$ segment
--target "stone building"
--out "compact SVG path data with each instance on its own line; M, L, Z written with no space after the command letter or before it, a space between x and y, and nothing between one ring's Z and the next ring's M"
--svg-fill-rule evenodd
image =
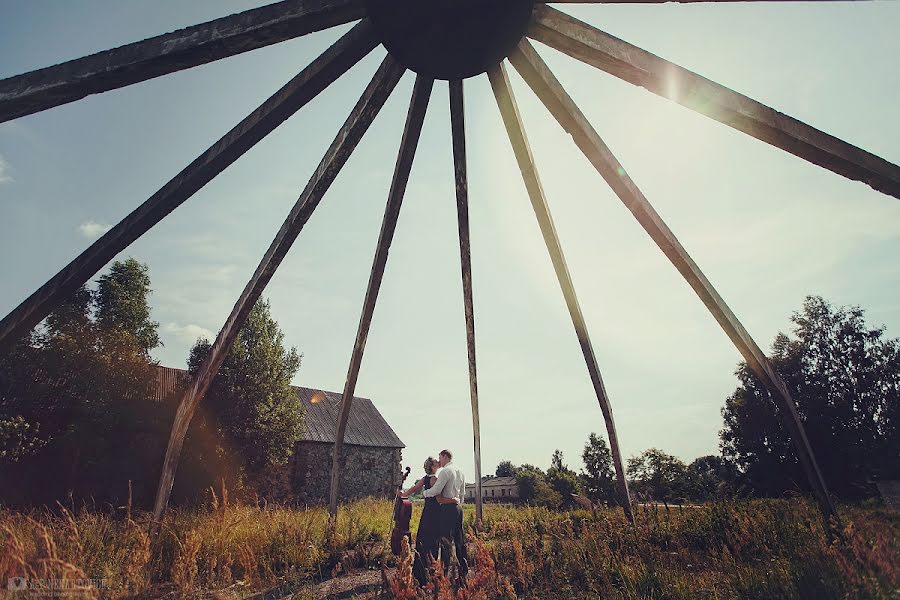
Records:
M481 485L483 501L505 502L515 502L519 500L519 492L517 483L515 477L498 477L491 475L482 477ZM466 484L465 498L466 502L474 502L475 498L476 487L474 483Z
M400 466L403 444L370 399L355 397L352 406L347 425L341 459L341 479L340 492L342 500L371 496L392 497L400 481ZM305 430L288 465L297 501L313 504L327 502L329 493L335 428L340 408L341 393L295 387L304 405Z
M293 386L304 406L304 431L287 464L269 469L253 478L250 482L260 497L273 501L304 504L320 504L328 501L335 429L340 407L341 393ZM342 457L340 495L342 501L369 496L392 497L400 481L400 466L402 450L405 446L371 401L365 398L354 397L345 435ZM185 370L159 366L158 371L157 399L170 397L185 384L189 375Z

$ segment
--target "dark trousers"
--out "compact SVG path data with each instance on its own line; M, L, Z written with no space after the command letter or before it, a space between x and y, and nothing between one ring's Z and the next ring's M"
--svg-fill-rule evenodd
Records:
M421 586L426 585L428 569L438 557L438 541L436 540L432 543L425 542L417 539L413 567L413 574Z
M463 527L463 513L461 505L451 504L441 505L440 521L441 531L440 541L442 562L443 562L445 574L450 566L451 543L455 546L460 575L464 577L468 570L468 560Z

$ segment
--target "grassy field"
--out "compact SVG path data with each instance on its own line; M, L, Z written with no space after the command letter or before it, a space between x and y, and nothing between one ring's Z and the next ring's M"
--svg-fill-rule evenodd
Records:
M804 500L762 500L718 503L695 508L640 508L635 528L629 527L618 510L559 512L527 507L486 506L484 530L469 540L476 564L467 589L452 591L446 582L439 582L428 598L728 598L777 599L900 598L900 512L843 506L845 544L828 544L815 508ZM86 510L24 513L0 509L0 583L13 576L27 576L32 580L87 579L95 586L64 597L241 597L276 586L323 579L381 566L383 558L396 565L384 543L390 532L391 503L381 500L364 500L342 507L336 526L330 529L326 511L232 505L216 500L203 509L171 510L157 540L147 537L148 516ZM426 597L409 585L407 560L389 578L395 597ZM466 507L467 523L473 523L472 507Z

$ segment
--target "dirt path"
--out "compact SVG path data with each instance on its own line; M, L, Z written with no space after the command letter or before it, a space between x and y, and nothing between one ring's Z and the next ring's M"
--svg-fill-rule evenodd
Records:
M305 585L301 587L284 587L276 588L244 597L244 600L298 600L317 599L340 600L346 599L365 600L372 600L381 597L382 583L382 578L380 570L359 570L346 575L339 576L319 583ZM224 594L214 594L210 600L236 600L239 596ZM393 574L394 569L387 569L388 578Z
M378 598L382 588L382 579L381 572L377 570L366 570L334 578L287 597L283 600L298 600L309 597L310 592L314 592L313 596L317 598L330 599L337 599L352 598L360 600L366 600ZM388 576L392 575L389 570Z

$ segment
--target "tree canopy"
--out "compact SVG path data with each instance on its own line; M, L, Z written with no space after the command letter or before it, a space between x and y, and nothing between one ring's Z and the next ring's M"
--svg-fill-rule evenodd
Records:
M287 461L303 431L303 404L290 385L300 366L301 358L295 348L285 349L284 335L271 315L269 303L261 300L255 304L210 387L204 401L206 409L196 415L186 443L195 449L202 465L194 465L205 477L214 480L225 473L235 485L247 474L257 473L268 466L283 464ZM196 372L211 349L210 341L201 338L192 348L188 362L191 373Z
M883 328L867 326L861 308L834 307L820 296L806 297L802 310L793 314L791 334L779 333L775 338L770 357L775 369L784 380L795 401L809 440L830 490L840 498L855 499L875 494L872 479L900 477L900 438L897 431L900 418L900 351L897 339L886 339ZM724 421L720 445L723 456L738 465L741 484L757 494L776 495L795 489L806 489L807 485L786 429L781 420L784 416L763 385L745 363L740 363L736 371L740 384L721 410Z
M113 263L108 274L101 277L97 293L86 287L79 288L56 308L42 324L17 343L15 349L0 356L0 481L1 498L11 503L50 503L70 497L109 499L126 495L129 481L142 482L165 448L165 435L161 430L165 417L151 399L155 365L149 360L148 351L157 346L156 323L149 319L148 296L151 292L147 267L132 259ZM137 497L151 493L139 484L134 488Z
M612 503L616 501L615 473L611 451L605 439L595 433L591 433L583 449L582 456L584 468L581 474L584 490L588 498L596 502L605 502Z
M495 472L496 477L510 477L515 476L515 467L511 461L507 460L503 460L497 465Z
M130 257L124 261L115 261L108 272L99 278L96 296L96 320L98 325L107 329L119 329L131 334L143 352L148 353L153 349L161 345L157 330L159 324L151 319L148 298L150 291L149 267Z

